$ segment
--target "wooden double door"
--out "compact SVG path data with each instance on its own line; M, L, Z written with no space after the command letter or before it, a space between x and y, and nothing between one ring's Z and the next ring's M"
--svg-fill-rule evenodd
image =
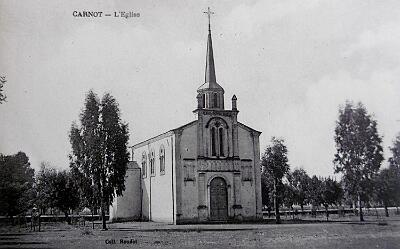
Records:
M227 220L228 218L228 199L227 186L226 182L223 178L219 177L216 177L211 181L210 186L210 218L211 220L220 221Z

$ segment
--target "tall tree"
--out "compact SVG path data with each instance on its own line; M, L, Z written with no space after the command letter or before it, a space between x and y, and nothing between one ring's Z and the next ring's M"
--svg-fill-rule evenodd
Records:
M295 169L291 174L291 181L294 188L295 194L295 203L297 203L301 208L302 214L304 210L304 205L306 205L308 201L308 197L307 195L309 186L310 178L304 169Z
M69 217L70 210L76 209L79 205L79 200L78 185L71 173L64 170L57 172L53 184L52 198L54 202L55 207L64 213L67 222L71 225L71 221Z
M127 124L123 123L120 118L120 112L117 101L110 94L106 93L100 101L96 94L92 90L86 95L85 105L80 117L80 125L73 122L70 133L70 139L72 147L71 162L71 168L86 178L91 179L92 183L93 189L97 188L96 197L100 200L101 206L102 223L103 229L107 229L105 217L107 208L111 203L115 195L121 195L125 188L124 184L127 164L129 156L127 145L129 136Z
M283 184L283 196L282 200L284 205L292 211L292 217L294 220L294 211L293 206L296 202L296 200L295 195L296 195L294 186L293 185L291 180L288 180L288 182Z
M393 198L394 198L394 203L398 209L399 205L400 207L400 133L393 142L393 146L389 148L391 149L392 155L389 159L389 168L393 173L393 177L395 177L394 182L395 180L395 190Z
M376 201L384 207L386 217L389 217L388 207L391 205L396 204L396 201L399 189L398 185L400 182L398 181L397 174L395 167L391 166L386 169L381 169L375 180L375 187L374 189Z
M322 183L321 199L321 203L325 208L327 221L329 216L328 207L331 205L336 205L340 203L343 197L343 191L341 187L340 183L337 182L329 177L323 180Z
M377 121L372 118L367 112L366 108L360 103L355 106L350 102L346 102L344 108L339 108L339 117L336 124L335 133L336 153L334 159L334 165L335 173L343 172L343 179L345 186L347 192L357 198L359 203L359 209L360 221L363 221L362 203L368 200L371 196L374 177L377 173L383 160L383 150L381 145L382 139L377 130Z
M323 184L322 180L315 175L309 179L309 181L307 193L308 199L312 206L314 207L319 206L322 202L322 196Z
M272 177L274 186L274 201L276 221L277 224L281 223L279 211L279 207L281 199L279 196L283 194L283 185L282 180L285 175L289 172L290 168L288 163L288 159L287 155L288 151L283 139L272 137L271 141L271 145L267 146L261 158L261 164L264 169L262 170L267 173Z
M29 159L24 152L18 152L17 154L5 156L0 154L0 214L9 216L12 220L13 216L17 215L24 212L33 205L32 201L34 198L33 183L34 185L34 170L30 166Z
M391 149L392 155L388 160L390 165L391 166L395 168L400 169L400 135L399 133L393 142L393 146L389 148Z
M85 175L81 172L80 172L78 168L72 165L71 166L71 173L76 181L77 182L80 199L80 207L81 209L85 208L85 207L90 209L92 213L93 214L97 215L97 211L98 209L101 205L100 200L96 197L99 196L98 190L96 185L92 184L93 182L91 178L85 177Z
M43 215L47 208L55 208L55 203L53 198L53 191L54 191L53 187L55 179L57 173L53 167L52 169L47 162L42 162L38 173L36 177L36 198L35 202Z
M5 76L0 76L0 104L2 104L5 100L6 102L6 94L5 96L4 92L3 88L5 84L7 81Z
M261 182L262 200L262 204L267 207L268 215L269 218L271 215L271 211L273 208L274 200L273 202L274 188L274 184L273 177L267 172L263 170L261 176Z
M69 216L70 210L74 210L79 206L80 200L79 189L77 181L75 177L68 171L64 170L62 171L58 171L54 168L50 167L48 163L42 163L41 168L37 177L36 178L36 185L37 193L36 204L43 210L49 207L52 208L56 208L65 214L66 221L70 224L71 222Z

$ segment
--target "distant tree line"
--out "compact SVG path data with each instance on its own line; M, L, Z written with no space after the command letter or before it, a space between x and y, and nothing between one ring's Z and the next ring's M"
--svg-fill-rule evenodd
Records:
M125 188L124 181L128 159L127 145L128 139L128 127L121 120L117 101L109 94L105 94L101 100L91 90L86 97L85 104L80 117L80 124L72 123L69 139L72 146L69 170L57 170L43 162L36 176L24 151L13 155L0 155L0 215L12 217L24 215L35 206L43 213L47 210L58 210L64 214L69 223L69 216L72 210L87 208L94 214L100 208L104 229L106 228L105 219L106 210L115 196L121 195ZM339 110L339 116L336 124L334 140L336 147L333 163L334 173L341 173L340 182L331 177L309 176L305 170L297 168L292 171L289 164L288 151L284 139L274 137L261 156L262 178L262 203L270 211L274 210L277 224L281 222L279 209L284 206L293 211L296 204L304 211L304 206L310 205L314 208L321 207L325 208L328 219L328 208L332 206L349 205L359 208L360 220L363 220L363 207L377 205L385 208L386 217L389 215L387 207L400 205L400 133L395 139L390 149L391 155L388 159L388 168L381 168L383 157L382 138L378 133L377 122L361 103L355 104L347 102Z
M360 102L356 105L348 101L339 110L339 117L336 123L335 136L336 151L333 162L334 172L343 174L339 182L330 177L326 178L315 176L310 177L304 169L296 169L292 172L288 163L288 150L283 140L273 137L270 144L266 148L261 157L262 177L262 194L263 204L269 211L275 209L276 222L280 223L279 207L283 205L293 210L293 205L299 205L302 211L305 205L310 205L314 207L322 206L326 209L327 219L329 206L347 204L359 208L360 221L364 221L362 208L366 206L377 205L384 207L386 216L389 216L388 207L393 206L398 207L400 203L400 133L397 137L390 148L392 155L388 160L389 168L381 168L381 164L384 160L383 156L382 139L377 130L377 122L372 116L368 114L366 109Z
M5 84L7 81L5 76L0 76L0 104L4 103L6 100L6 96L4 92L4 89L3 88Z
M279 207L283 205L288 208L294 213L294 205L299 205L303 214L305 205L311 205L314 207L321 206L325 207L328 218L328 207L332 205L339 205L343 197L343 190L339 182L329 177L325 178L314 176L310 177L304 169L296 169L291 172L286 159L281 159L286 157L287 150L283 139L272 138L272 145L268 146L262 156L261 164L263 169L261 178L262 192L262 202L268 211L275 210L276 223L281 223Z
M67 222L71 222L69 216L72 210L87 208L94 214L100 207L103 229L106 229L106 213L115 196L121 195L125 188L124 182L129 156L127 148L129 134L127 125L121 121L118 103L114 97L107 93L100 99L92 90L86 96L84 107L80 116L80 125L74 122L71 127L69 138L72 146L72 152L70 156L70 170L57 170L46 163L42 163L39 172L35 175L34 171L30 166L29 160L25 153L20 152L14 155L5 156L0 154L0 215L8 215L11 219L17 215L25 215L30 209L38 208L42 214L49 210L59 210L65 215ZM4 100L0 86L0 102Z

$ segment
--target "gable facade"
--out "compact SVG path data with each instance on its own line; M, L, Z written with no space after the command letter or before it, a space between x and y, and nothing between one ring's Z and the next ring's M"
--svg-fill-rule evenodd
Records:
M197 108L193 111L197 117L195 121L140 143L132 146L132 160L136 166L136 171L128 171L126 178L126 189L122 196L116 198L110 210L110 219L114 220L123 219L134 219L148 220L178 224L195 222L257 220L262 218L261 203L261 183L259 137L261 133L237 121L238 112L236 95L232 97L231 110L225 109L224 96L224 90L216 81L211 35L211 30L209 29L207 48L205 82L197 90ZM137 208L126 210L134 203Z

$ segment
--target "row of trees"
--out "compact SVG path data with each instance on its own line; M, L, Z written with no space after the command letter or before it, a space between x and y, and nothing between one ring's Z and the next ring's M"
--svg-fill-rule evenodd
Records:
M300 205L302 213L304 210L304 206L310 204L314 206L324 206L328 212L329 205L336 205L341 202L343 195L343 190L340 183L330 178L321 178L316 176L310 177L304 169L296 169L291 173L287 156L287 150L283 139L272 138L272 144L268 146L262 156L261 161L263 170L261 179L263 198L263 205L267 206L268 210L275 209L276 222L280 224L279 208L282 204L293 210L293 205Z
M336 151L333 162L335 173L342 173L342 180L338 182L330 178L309 177L303 169L297 169L291 172L288 162L287 149L282 139L272 138L271 144L266 149L261 158L262 176L263 204L269 207L274 206L277 223L280 223L279 206L283 204L291 209L295 204L300 205L302 210L304 205L309 204L316 206L324 206L327 210L330 205L337 205L342 203L344 197L354 205L358 202L360 221L364 221L362 209L364 203L376 203L385 207L386 215L388 216L387 206L400 206L400 134L396 139L391 150L393 155L388 159L389 167L381 170L381 164L384 160L383 156L382 139L377 130L377 122L372 116L368 114L366 109L360 102L356 105L350 102L346 102L345 106L339 109L339 117L336 123L335 136Z
M0 188L0 215L5 215L10 217L13 223L14 221L13 217L18 215L25 216L26 211L35 207L39 208L41 214L45 214L49 210L53 211L57 210L63 212L69 224L70 222L69 215L72 210L85 207L85 200L80 193L78 177L68 170L58 170L46 163L42 163L40 169L36 175L29 162L29 159L24 152L19 152L14 155L0 155Z
M14 155L0 155L0 205L0 215L14 216L23 212L32 206L35 199L34 182L34 171L30 166L29 159L24 152L19 152Z
M52 210L56 208L62 212L65 216L68 223L70 224L69 214L71 210L75 210L79 207L83 207L82 202L81 196L79 192L79 188L77 179L70 171L64 170L58 171L47 164L42 162L41 168L36 178L36 188L37 198L35 203L38 207L40 209L41 213L45 213L48 208L53 209Z
M84 107L80 115L79 124L74 122L71 127L69 138L72 146L72 152L70 156L70 170L58 171L43 163L39 172L34 178L34 171L30 166L28 157L22 152L15 155L7 156L0 155L0 214L11 216L22 214L35 205L43 211L49 208L56 208L64 213L67 218L70 211L78 207L88 207L94 212L100 205L103 224L103 229L106 229L106 211L116 195L121 195L125 188L124 184L129 154L127 147L129 136L127 124L121 121L119 108L116 99L107 93L101 99L91 90L86 97ZM4 95L0 95L2 101Z
M7 81L5 76L0 76L0 104L2 104L5 100L6 102L6 96L3 89L4 86Z

